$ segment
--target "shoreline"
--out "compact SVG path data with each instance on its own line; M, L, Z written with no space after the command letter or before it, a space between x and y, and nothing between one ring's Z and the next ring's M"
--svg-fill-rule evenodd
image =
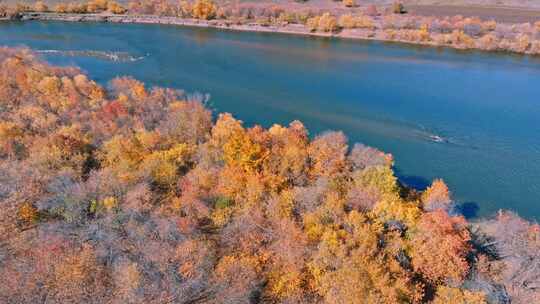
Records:
M533 56L538 55L529 51L525 52L519 52L507 49L496 49L492 50L475 47L464 47L448 44L441 45L433 41L414 41L399 39L389 39L382 36L385 32L365 29L344 29L338 32L318 32L310 31L307 26L302 24L290 23L279 25L263 25L254 22L250 23L242 24L235 23L227 20L216 19L212 20L205 20L177 17L149 15L130 15L98 14L84 14L62 13L22 12L15 18L0 18L0 21L50 21L73 22L106 22L115 23L173 25L189 27L210 28L236 31L266 33L275 33L291 35L358 40L364 40L397 43L402 43L414 46L414 45L461 50L477 51L493 53L502 53Z

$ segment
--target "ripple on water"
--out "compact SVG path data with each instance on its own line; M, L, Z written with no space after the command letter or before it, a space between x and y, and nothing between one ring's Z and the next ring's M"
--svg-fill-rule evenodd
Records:
M87 50L57 50L52 49L48 50L36 50L37 53L59 55L59 56L82 57L90 57L116 62L134 62L142 60L149 55L148 54L144 56L133 56L126 52L105 51Z

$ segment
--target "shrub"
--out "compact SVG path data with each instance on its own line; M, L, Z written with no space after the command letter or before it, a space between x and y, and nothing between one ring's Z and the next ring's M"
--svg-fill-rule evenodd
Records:
M379 15L379 13L376 6L372 4L368 6L365 11L365 15L370 16L375 16Z
M496 29L497 25L496 21L492 20L484 22L482 24L483 31L494 31Z
M87 13L87 8L86 4L82 4L70 3L67 8L68 13L80 14Z
M221 196L216 199L214 206L217 209L222 209L227 208L233 205L233 201L230 199L226 197Z
M375 27L375 26L371 17L367 16L360 16L356 18L356 27L361 28L370 29L374 29Z
M181 1L180 4L178 14L181 17L186 17L184 18L191 17L192 17L192 11L193 13L192 5L187 1Z
M423 24L418 31L419 39L421 41L429 41L430 39L430 35L429 28L427 24Z
M529 48L531 44L531 42L529 36L525 34L520 34L516 37L515 42L512 48L515 51L523 53L527 51Z
M306 27L312 32L317 31L319 24L320 17L318 16L313 16L315 17L308 18L306 22Z
M114 14L125 14L127 10L115 1L109 1L107 5L107 11Z
M193 4L192 9L192 16L195 18L205 20L209 20L215 18L217 10L217 8L213 1L209 0L198 0Z
M531 45L530 52L533 54L540 54L540 41L533 41Z
M478 40L478 47L485 50L496 50L498 47L498 40L496 36L494 34L490 33L483 36Z
M332 32L337 30L338 28L337 23L337 19L333 16L328 13L324 13L321 17L319 21L319 30L323 31L324 32Z
M405 9L402 3L400 2L394 2L392 5L392 12L395 14L402 14L406 13Z
M343 4L347 7L355 7L357 5L355 0L343 0Z
M338 25L342 28L346 28L349 29L354 28L356 27L356 23L355 19L352 15L348 14L340 16L340 17L338 21Z
M451 35L451 43L455 46L461 48L473 48L475 45L473 38L466 34L462 31L458 30L454 30Z
M278 16L277 21L281 23L296 23L297 21L296 15L293 13L287 12L283 12Z
M16 3L14 11L17 13L26 12L31 11L32 9L31 7L23 3Z
M62 3L58 3L55 7L54 11L58 13L66 13L68 12L68 8L66 4Z
M34 5L34 10L38 12L47 12L49 10L47 5L42 1L37 1Z
M19 208L18 213L18 219L25 223L30 224L36 223L39 219L39 213L37 209L33 204L27 202L22 204Z
M483 29L483 26L482 21L476 18L467 18L462 22L462 26L461 27L466 34L472 36L478 36L482 33Z

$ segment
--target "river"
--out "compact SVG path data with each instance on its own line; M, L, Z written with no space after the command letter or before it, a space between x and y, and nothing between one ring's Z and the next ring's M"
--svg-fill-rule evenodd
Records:
M148 84L171 87L211 94L210 105L216 112L231 112L248 126L258 124L268 127L275 123L286 124L295 119L301 120L314 136L326 130L343 130L352 143L361 142L394 154L396 170L401 180L410 185L423 188L434 178L441 177L447 182L462 210L469 216L489 215L502 208L512 210L529 219L540 219L540 59L524 56L464 51L379 42L291 36L279 34L252 33L158 25L44 22L2 22L0 26L0 45L27 46L40 52L44 58L54 64L79 66L94 79L104 84L116 76L130 75Z

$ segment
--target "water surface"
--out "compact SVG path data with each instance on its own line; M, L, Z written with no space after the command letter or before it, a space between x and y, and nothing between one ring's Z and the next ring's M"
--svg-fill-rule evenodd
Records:
M449 184L457 201L461 203L469 215L491 214L501 208L514 210L528 218L540 219L540 59L530 57L408 46L400 44L302 37L273 34L234 32L171 26L97 23L27 22L0 22L0 45L27 46L40 51L45 58L55 64L79 66L100 82L105 83L116 76L131 75L151 85L167 86L211 94L211 107L217 112L229 111L249 125L260 124L267 127L274 123L286 124L295 119L303 121L313 136L328 129L344 131L352 143L361 142L393 153L400 178L410 184L422 187L435 177L442 177Z

